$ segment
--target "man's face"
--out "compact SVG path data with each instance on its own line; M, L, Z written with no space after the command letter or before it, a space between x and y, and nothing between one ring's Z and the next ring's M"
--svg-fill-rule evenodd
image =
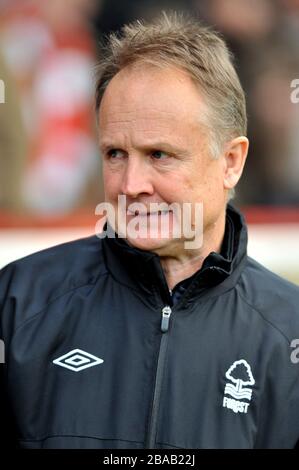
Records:
M195 222L195 203L203 203L203 232L216 225L224 213L226 202L226 193L223 182L224 166L222 157L216 160L211 158L209 150L209 138L205 129L199 121L206 107L200 93L186 73L174 68L159 68L151 66L139 65L124 69L111 80L104 94L99 111L99 128L100 146L103 159L103 171L106 202L111 203L117 213L119 195L126 196L126 208L130 209L132 203L142 203L145 210L129 210L125 220L128 226L137 213L141 225L146 225L150 218L154 225L160 228L153 239L148 230L146 236L134 238L128 232L126 236L129 243L138 248L154 251L161 256L175 256L184 250L185 237L173 238L174 227L177 222L175 213L171 211L157 211L152 208L151 203L177 203L181 208L185 202L192 205L192 221ZM160 229L164 217L168 218L170 230L168 236Z

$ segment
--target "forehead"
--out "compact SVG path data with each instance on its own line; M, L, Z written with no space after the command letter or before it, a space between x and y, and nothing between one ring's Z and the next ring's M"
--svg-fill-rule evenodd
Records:
M205 112L206 107L202 96L192 80L185 71L170 67L162 68L146 64L140 64L127 67L115 75L107 87L100 106L99 115L100 127L112 126L117 123L125 126L133 122L138 126L163 127L169 125L170 121L174 124L185 123L198 123Z

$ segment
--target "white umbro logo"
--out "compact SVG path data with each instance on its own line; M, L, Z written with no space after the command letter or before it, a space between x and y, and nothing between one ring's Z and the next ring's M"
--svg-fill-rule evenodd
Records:
M104 362L103 359L97 357L80 349L74 349L66 354L54 360L53 359L53 363L57 365L71 370L77 372L87 368L95 366L100 364Z

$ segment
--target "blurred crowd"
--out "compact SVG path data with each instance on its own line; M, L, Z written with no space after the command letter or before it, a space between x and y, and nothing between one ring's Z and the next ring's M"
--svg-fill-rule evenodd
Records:
M0 0L0 79L5 83L5 103L0 103L0 211L23 211L39 215L66 214L82 208L93 207L103 199L100 158L97 145L96 128L93 105L95 64L101 60L98 44L106 34L121 27L124 23L139 18L149 19L163 10L187 11L214 27L223 34L235 56L235 63L247 96L249 124L250 151L243 178L238 187L236 201L244 205L250 204L299 205L299 105L291 102L291 81L299 77L299 0L123 0Z
M100 169L96 137L93 108L94 85L93 80L93 71L97 56L95 35L91 25L91 18L97 14L98 2L89 0L53 0L49 1L29 0L9 0L0 3L1 7L0 41L2 57L0 76L10 74L10 79L6 79L7 86L5 104L1 105L0 204L3 208L14 208L40 214L63 214L89 204L101 197ZM19 96L12 103L9 95ZM9 90L14 85L14 91Z

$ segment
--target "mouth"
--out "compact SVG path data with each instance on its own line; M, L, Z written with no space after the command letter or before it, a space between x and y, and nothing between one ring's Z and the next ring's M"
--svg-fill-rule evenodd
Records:
M152 212L142 212L137 210L133 212L133 211L128 210L127 213L128 215L135 216L147 217L154 216L159 216L168 214L173 212L170 210L164 210L166 211L161 210Z

